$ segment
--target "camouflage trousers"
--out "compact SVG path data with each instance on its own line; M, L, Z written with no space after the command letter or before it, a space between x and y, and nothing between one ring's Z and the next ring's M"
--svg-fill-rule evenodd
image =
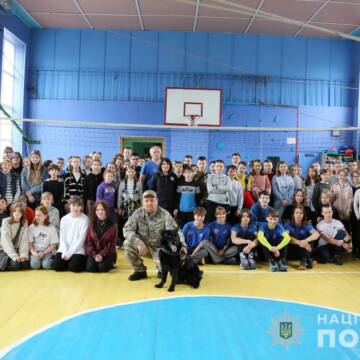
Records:
M144 262L139 253L137 246L133 241L126 239L123 244L124 248L124 255L127 260L133 267L136 272L145 272L147 268L144 264ZM161 268L159 258L159 247L158 245L146 243L146 245L148 248L149 252L146 256L148 257L151 256L155 263L157 271L161 271Z

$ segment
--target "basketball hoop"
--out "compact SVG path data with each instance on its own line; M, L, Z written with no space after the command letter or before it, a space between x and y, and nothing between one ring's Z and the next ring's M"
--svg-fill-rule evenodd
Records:
M187 116L189 120L188 126L195 127L198 125L198 120L200 117L199 115L193 114Z

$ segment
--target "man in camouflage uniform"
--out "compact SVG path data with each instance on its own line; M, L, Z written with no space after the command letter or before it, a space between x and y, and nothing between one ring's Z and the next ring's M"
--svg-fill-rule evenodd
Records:
M169 212L158 206L158 201L156 193L152 190L148 190L143 193L143 204L141 208L137 209L129 219L123 229L125 240L123 244L126 258L134 268L135 272L128 277L130 281L140 280L147 277L146 268L141 257L150 253L155 263L159 273L161 269L158 255L160 246L161 235L161 231L165 229L170 230L178 228L177 224ZM180 239L186 250L185 240L180 230L179 232Z

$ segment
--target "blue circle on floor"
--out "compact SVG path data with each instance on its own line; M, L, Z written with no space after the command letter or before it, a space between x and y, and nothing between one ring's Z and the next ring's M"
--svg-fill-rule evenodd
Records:
M218 296L197 296L195 297L178 297L136 302L96 310L75 316L48 328L16 346L4 355L2 359L126 359L137 360L154 359L158 360L197 359L217 360L222 359L303 359L310 356L315 359L360 359L359 341L360 329L360 319L357 315L321 307L292 302L255 298Z

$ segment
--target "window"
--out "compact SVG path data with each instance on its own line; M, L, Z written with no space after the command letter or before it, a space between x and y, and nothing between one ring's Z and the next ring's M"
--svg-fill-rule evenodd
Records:
M21 118L23 117L24 83L25 59L25 44L5 28L3 37L2 54L1 85L1 93L0 100L3 107L12 117ZM2 149L6 146L14 146L16 149L21 151L21 135L17 134L18 141L16 141L13 131L13 125L8 121L0 120L0 149ZM5 116L1 111L1 117Z

